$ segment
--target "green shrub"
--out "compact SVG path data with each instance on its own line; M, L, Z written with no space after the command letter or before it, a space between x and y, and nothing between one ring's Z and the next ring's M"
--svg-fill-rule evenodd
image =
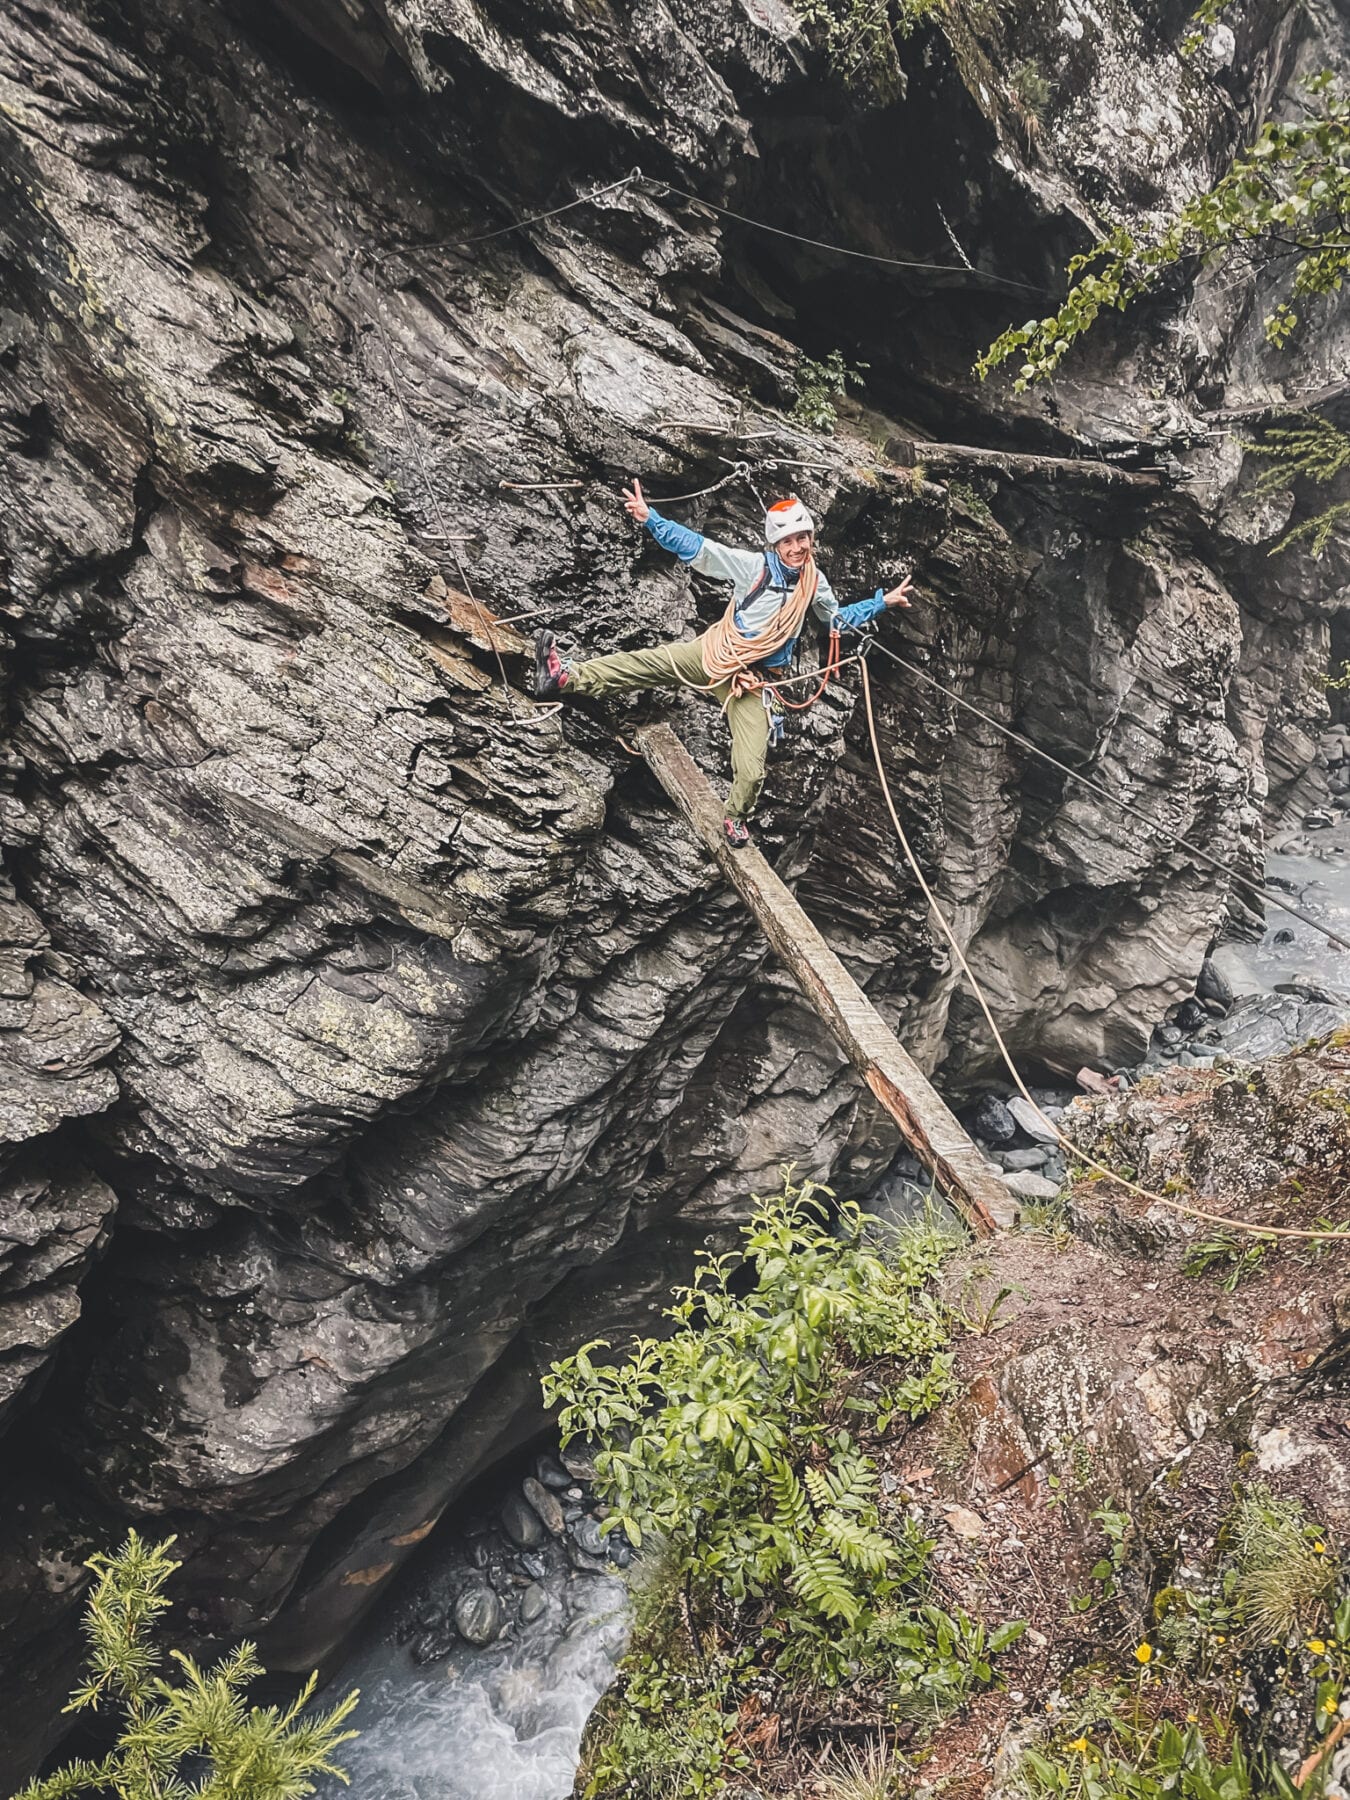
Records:
M836 349L820 362L802 355L796 367L797 393L792 416L800 423L814 430L833 432L837 424L837 412L834 402L845 394L848 385L862 386L866 364L849 366Z
M1293 1634L1313 1631L1336 1582L1337 1566L1316 1526L1309 1522L1301 1504L1276 1497L1263 1486L1252 1486L1241 1492L1227 1529L1237 1576L1236 1593L1247 1629L1259 1641L1280 1643Z
M334 1752L358 1733L340 1728L358 1701L355 1690L328 1713L302 1718L317 1682L314 1676L287 1709L249 1707L244 1692L262 1672L252 1645L244 1644L207 1671L177 1650L168 1654L178 1670L171 1680L162 1673L167 1658L151 1638L155 1622L170 1607L162 1589L178 1565L168 1557L173 1538L150 1548L132 1531L117 1556L96 1555L86 1564L97 1578L84 1623L90 1647L87 1675L65 1710L112 1709L119 1717L115 1747L99 1762L76 1761L24 1789L14 1800L65 1800L78 1794L113 1795L125 1800L296 1800L315 1791L311 1777L321 1773L347 1778L333 1760Z
M879 98L893 98L900 90L900 68L895 39L908 37L917 26L941 15L945 0L797 0L797 11L805 23L812 27L833 70L850 86L873 89Z
M676 1329L667 1340L639 1340L616 1366L597 1362L598 1342L553 1365L544 1385L548 1404L559 1406L563 1442L580 1435L595 1443L596 1490L608 1511L604 1529L622 1531L634 1546L659 1545L659 1576L647 1582L638 1632L608 1710L605 1737L588 1759L589 1794L619 1791L650 1798L715 1792L738 1753L732 1735L742 1697L784 1683L814 1689L859 1683L894 1714L933 1720L992 1677L991 1658L1021 1634L1017 1623L995 1629L927 1603L925 1571L933 1545L907 1511L884 1504L875 1464L843 1419L935 1404L951 1379L944 1316L927 1289L952 1241L949 1227L930 1221L878 1242L876 1223L848 1204L829 1230L814 1186L787 1183L781 1196L756 1201L742 1256L706 1256L668 1314ZM859 1367L879 1364L895 1379L874 1383L880 1402L852 1393ZM723 1763L712 1752L721 1720Z

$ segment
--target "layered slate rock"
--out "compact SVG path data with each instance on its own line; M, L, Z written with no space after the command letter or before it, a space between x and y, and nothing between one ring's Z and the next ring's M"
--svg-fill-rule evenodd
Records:
M203 1641L266 1628L272 1661L300 1669L332 1651L471 1474L531 1431L540 1363L595 1331L611 1267L639 1321L699 1231L729 1223L784 1162L859 1187L889 1160L894 1141L622 743L627 721L663 708L716 779L726 752L716 709L682 698L537 717L525 691L524 640L486 632L481 611L546 618L581 652L690 634L719 601L624 525L614 490L633 471L693 524L753 542L759 501L730 468L744 458L759 490L795 484L822 520L822 556L844 595L916 565L922 605L882 630L906 658L1140 808L1146 824L1072 789L906 672L874 658L882 746L914 836L1015 1046L1058 1069L1141 1051L1162 1008L1189 991L1230 896L1181 838L1259 866L1263 813L1301 794L1323 708L1326 570L1265 555L1289 514L1252 503L1240 452L1202 435L1201 407L1263 405L1278 382L1248 297L1207 286L1101 342L1051 403L977 391L970 358L1055 271L1113 205L1154 213L1218 165L1253 94L1278 91L1325 48L1280 8L1254 7L1224 86L1185 70L1172 40L1125 7L1059 35L1035 17L911 43L905 97L846 93L778 5L694 0L568 15L402 3L46 5L16 0L0 19L4 623L8 639L0 830L14 887L0 906L0 1131L20 1148L0 1173L0 1368L12 1374L1 1569L10 1708L0 1763L18 1778L46 1743L72 1640L80 1555L136 1524L179 1533L184 1614ZM972 1079L991 1058L894 850L848 685L807 715L771 774L764 835L821 926L923 1063ZM873 366L869 405L826 438L786 419L796 355L838 349ZM927 274L844 265L707 212L662 181L822 238L950 267ZM1189 455L1190 491L1018 464L1020 450L1143 465ZM1034 51L1063 85L1033 147L999 73ZM1166 94L1149 159L1101 157L1141 92ZM924 439L990 442L1012 453L996 466L923 457ZM599 189L525 232L501 228Z

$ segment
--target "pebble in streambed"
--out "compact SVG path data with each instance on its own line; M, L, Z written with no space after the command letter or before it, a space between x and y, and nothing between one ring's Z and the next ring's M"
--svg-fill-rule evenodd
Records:
M572 1792L584 1725L615 1673L628 1636L628 1595L615 1564L628 1561L627 1547L600 1537L590 1490L552 1458L541 1457L525 1482L514 1482L497 1496L495 1504L429 1550L375 1619L363 1645L329 1685L329 1699L357 1684L363 1692L356 1721L362 1735L342 1753L352 1788L326 1781L318 1790L328 1800L354 1791L388 1800L564 1800Z

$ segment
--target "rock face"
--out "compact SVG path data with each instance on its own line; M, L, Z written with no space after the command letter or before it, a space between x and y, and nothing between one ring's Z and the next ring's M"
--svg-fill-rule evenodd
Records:
M620 741L627 711L537 714L523 688L525 640L485 633L483 612L545 615L583 650L686 634L718 604L623 525L613 490L638 470L655 496L712 490L679 512L720 535L753 541L757 488L796 484L817 513L835 587L862 592L914 562L923 604L885 632L892 648L1136 806L1152 824L1106 809L893 663L874 661L881 738L899 799L1014 1047L1061 1071L1142 1050L1156 1016L1188 992L1229 903L1224 879L1178 841L1259 866L1263 812L1301 804L1324 707L1327 570L1265 554L1288 512L1255 505L1235 437L1208 438L1201 408L1249 411L1339 355L1336 317L1282 364L1262 348L1254 295L1211 282L1102 339L1050 402L978 391L967 373L977 349L1109 211L1154 212L1213 172L1253 110L1330 52L1300 11L1252 3L1221 78L1186 64L1147 10L1118 6L1059 33L1031 13L910 40L902 99L847 95L776 1L660 0L559 16L445 4L132 0L124 7L14 0L0 18L2 510L6 749L0 768L0 1141L0 1400L9 1437L0 1562L8 1694L0 1774L22 1773L49 1739L71 1650L80 1556L133 1524L180 1534L183 1605L203 1640L266 1626L270 1660L302 1668L328 1653L473 1471L532 1428L540 1361L595 1329L605 1259L622 1256L634 1301L665 1288L675 1235L721 1223L786 1160L856 1187L887 1163L895 1143ZM991 1054L898 865L847 684L808 715L773 772L764 830L818 920L922 1058L960 1082ZM870 362L868 402L825 439L784 418L796 353ZM851 265L719 219L675 188L854 247L949 268L925 274ZM1106 480L1099 455L1151 468L1195 439L1188 489ZM1056 96L1032 135L1001 71L1039 57ZM678 700L679 729L718 780L724 744L714 710ZM1148 155L1118 157L1121 128L1148 98ZM914 439L995 443L1001 462L912 447ZM592 193L528 231L502 227ZM1085 458L1032 468L1021 450Z

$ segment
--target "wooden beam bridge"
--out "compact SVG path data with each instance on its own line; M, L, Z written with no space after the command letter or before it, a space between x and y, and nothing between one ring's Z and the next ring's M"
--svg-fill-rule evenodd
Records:
M753 845L735 851L726 841L723 824L724 811L705 777L670 727L659 723L638 729L637 744L662 787L741 897L812 1007L818 1012L855 1069L898 1126L904 1139L938 1186L980 1234L1003 1229L1015 1222L1016 1206L1011 1193L885 1023L793 895Z

